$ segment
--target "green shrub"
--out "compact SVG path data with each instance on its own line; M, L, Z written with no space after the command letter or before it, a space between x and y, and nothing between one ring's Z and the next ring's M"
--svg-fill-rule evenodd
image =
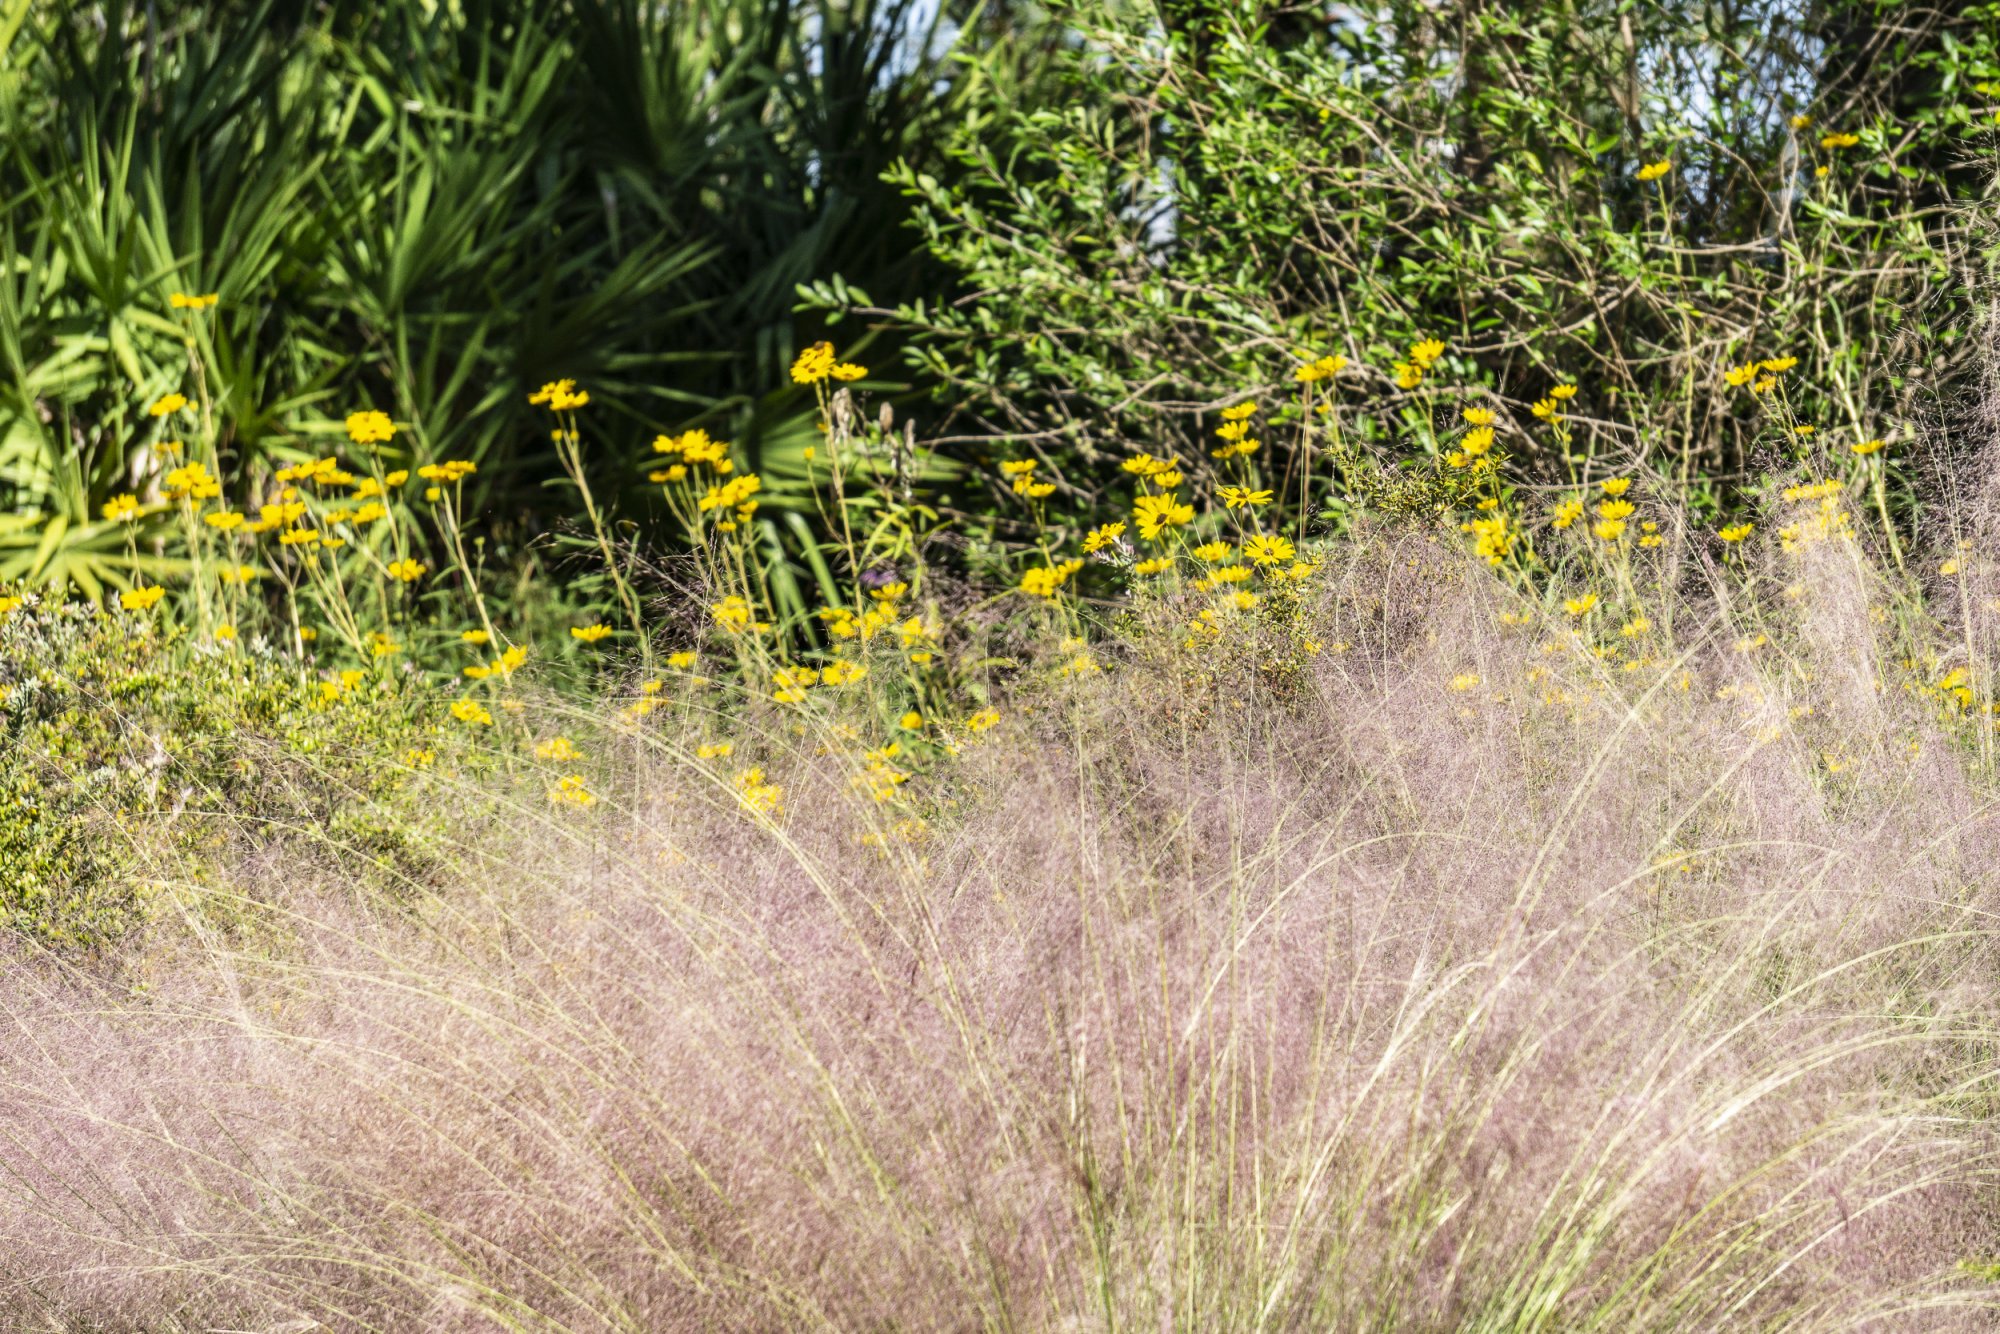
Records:
M404 749L436 746L423 695L383 672L365 688L330 695L304 665L259 645L219 648L144 620L76 604L44 603L0 618L0 923L55 948L94 948L113 944L147 920L148 885L183 877L235 838L287 831L312 837L364 826L380 832L397 827L414 770L397 758Z

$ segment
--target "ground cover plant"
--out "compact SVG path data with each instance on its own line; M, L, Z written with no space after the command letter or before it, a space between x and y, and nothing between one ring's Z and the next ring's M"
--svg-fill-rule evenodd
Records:
M894 1328L1979 1329L2000 1311L1994 1084L1999 1071L2000 338L1989 321L1992 15L1976 8L1897 21L1844 5L1735 18L1571 7L1423 12L1087 5L938 17L964 48L863 23L868 89L926 86L940 164L874 162L927 274L882 302L844 275L800 274L786 331L732 361L726 393L645 382L680 347L622 282L571 176L544 163L524 267L563 252L586 271L595 376L559 346L502 374L443 372L415 347L448 329L476 362L536 320L470 332L462 310L348 353L349 314L302 333L294 270L211 290L165 263L124 296L150 330L140 370L74 306L0 305L17 471L0 641L0 1325L44 1330ZM476 9L286 14L328 45L267 48L252 26L218 73L276 60L272 97L330 96L321 63L386 22L457 78L499 49L549 63L548 116L584 92L558 78L591 32L663 37L639 8L563 6L477 39ZM8 90L21 126L67 123L31 90L96 58L136 79L232 41L238 27L10 7L0 34L44 53ZM702 7L709 80L819 80L836 36L776 6L757 25ZM78 223L55 133L12 147L46 236ZM236 339L258 329L325 363L279 392L244 381ZM4 280L60 291L68 245L35 243ZM265 140L229 170L304 160Z

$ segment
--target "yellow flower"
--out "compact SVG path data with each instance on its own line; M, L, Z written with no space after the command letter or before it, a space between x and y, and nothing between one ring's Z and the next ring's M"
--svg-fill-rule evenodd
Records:
M1190 523L1193 517L1192 505L1178 503L1172 494L1139 496L1134 503L1134 514L1141 536L1148 540L1157 540L1164 529Z
M414 559L408 558L389 563L386 568L388 573L397 580L407 583L412 582L421 577L425 571L425 564Z
M1615 520L1628 518L1634 511L1634 503L1621 499L1609 499L1599 503L1597 507L1600 518Z
M1082 567L1083 561L1071 559L1052 566L1032 568L1024 573L1020 586L1023 593L1044 598L1052 597L1065 582Z
M1559 402L1553 398L1545 398L1538 401L1531 406L1531 413L1538 419L1551 422L1555 421L1559 416Z
M1449 683L1449 688L1454 691L1463 693L1472 689L1479 685L1481 680L1480 676L1471 672L1464 672L1454 676Z
M997 709L989 707L975 712L966 719L966 727L976 734L990 729L999 723L1000 715Z
M164 587L153 585L120 592L120 606L127 610L147 610L156 605L164 595Z
M902 715L899 721L899 728L908 731L922 730L925 722L920 712L911 710Z
M1238 404L1223 410L1221 415L1226 421L1235 422L1245 421L1256 413L1257 407L1254 401Z
M1333 354L1307 360L1293 370L1293 379L1300 383L1311 383L1332 378L1348 365L1348 359L1343 355Z
M1233 510L1244 507L1258 507L1271 503L1274 494L1269 490L1253 490L1249 488L1234 486L1223 486L1218 489L1218 495L1223 501L1228 509Z
M732 594L709 607L717 622L726 631L732 634L746 632L763 633L770 629L769 623L754 620L754 608L739 595Z
M1605 495L1614 498L1623 497L1627 492L1632 484L1630 478L1612 478L1604 481L1601 485Z
M1733 544L1741 543L1754 532L1754 525L1747 522L1724 527L1718 531L1719 538L1726 543Z
M154 402L148 409L149 415L159 419L189 406L189 400L182 394L176 392L167 394Z
M24 605L24 601L21 597L8 595L0 595L0 619L10 615Z
M1171 557L1162 556L1137 562L1132 566L1135 576L1150 576L1163 573L1173 568L1174 562Z
M1565 611L1572 617L1580 618L1589 612L1597 605L1598 599L1596 593L1586 593L1579 597L1566 600L1564 604Z
M214 293L194 295L176 291L169 295L170 308L179 309L200 310L213 307L217 304L219 297Z
M1507 516L1497 514L1462 525L1463 530L1474 534L1476 551L1489 565L1498 566L1513 551L1514 535L1509 526Z
M1492 409L1479 407L1467 407L1462 410L1462 418L1468 425L1476 427L1489 427L1493 425L1496 419L1496 415Z
M858 381L866 376L868 372L866 368L857 364L844 362L838 362L830 368L829 374L834 379L846 382Z
M762 480L757 474L744 473L718 485L711 485L698 500L698 509L704 513L720 510L735 510L743 517L748 518L742 512L746 506L753 511L755 507L752 497L762 490Z
M1850 445L1853 454L1865 456L1879 452L1887 446L1885 440L1879 438Z
M1811 115L1800 113L1792 116L1789 123L1793 130L1802 130L1810 127L1813 122Z
M1558 384L1550 389L1548 397L1560 402L1567 401L1577 393L1577 385L1565 382Z
M1119 521L1095 527L1083 538L1082 548L1087 553L1094 553L1113 543L1124 533L1126 526L1125 522Z
M830 342L820 341L803 350L794 361L790 371L792 381L801 384L812 384L824 381L832 375L836 362L834 351Z
M696 752L697 757L704 760L718 758L725 758L733 755L733 743L725 741L698 744Z
M1194 548L1192 555L1197 559L1210 564L1226 561L1232 557L1234 550L1231 544L1221 541L1213 541Z
M1418 342L1412 346L1410 354L1412 361L1421 369L1427 370L1446 352L1446 344L1440 340L1427 339Z
M595 803L597 797L588 790L584 779L579 775L572 774L560 778L556 784L548 789L548 796L552 803L587 807Z
M554 412L570 411L587 405L590 400L588 391L578 391L574 379L562 379L545 383L527 399L531 405L544 405Z
M205 465L198 460L187 463L168 471L163 480L166 493L173 498L212 499L220 494L220 483L209 474Z
M1636 173L1637 179L1643 182L1650 182L1665 176L1672 168L1672 160L1663 160L1643 165Z
M1724 379L1731 387L1741 387L1749 383L1758 374L1759 368L1755 361L1728 368L1724 372Z
M1759 363L1759 369L1771 374L1781 374L1794 368L1798 363L1797 357L1788 355L1764 360Z
M1554 527L1565 530L1583 515L1584 503L1581 499L1573 498L1559 504L1553 512Z
M606 624L600 623L579 627L571 627L569 631L572 638L587 643L595 643L601 641L612 633L612 627Z
M1396 363L1394 367L1395 381L1398 387L1407 390L1415 389L1421 384L1424 372L1424 367L1413 363Z
M683 650L669 654L667 658L668 665L676 670L684 671L692 668L697 660L697 654L692 651Z
M457 720L476 726L492 726L493 718L489 711L477 701L469 698L463 698L454 702L450 707L450 713Z
M358 445L370 445L388 442L395 434L395 425L386 413L376 410L367 410L347 415L345 424L350 440Z
M1822 147L1832 150L1836 150L1853 147L1859 144L1860 140L1858 135L1846 132L1834 132L1823 136L1820 141Z
M752 767L738 773L734 779L739 801L744 807L756 813L765 814L774 814L781 808L782 793L779 787L766 781L764 772L761 767Z
M1627 527L1627 521L1621 518L1608 518L1598 520L1593 526L1592 531L1595 536L1604 542L1613 542L1623 536Z
M143 508L135 495L127 493L113 497L102 506L101 512L104 519L116 522L133 522L143 513Z
M1291 560L1296 553L1292 543L1283 537L1275 536L1255 536L1244 542L1244 554L1253 563L1260 566L1269 566Z
M1121 470L1149 479L1177 469L1176 459L1158 459L1142 450L1121 462Z

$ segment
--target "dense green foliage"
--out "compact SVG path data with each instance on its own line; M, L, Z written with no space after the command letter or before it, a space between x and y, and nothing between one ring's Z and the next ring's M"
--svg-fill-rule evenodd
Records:
M973 542L1028 543L1001 490L945 484L993 438L1031 441L1072 497L1099 498L1126 443L1198 457L1207 413L1243 389L1283 383L1299 349L1343 352L1372 392L1414 339L1445 339L1452 377L1524 409L1555 381L1580 382L1564 452L1505 438L1528 478L1573 481L1588 459L1647 457L1686 480L1726 487L1755 461L1794 452L1719 374L1728 363L1797 354L1816 368L1793 415L1862 438L1915 430L1954 405L1990 246L1968 204L1987 197L2000 17L1991 3L1914 11L1857 0L1720 8L1683 2L1285 8L1223 0L938 7L911 0L734 0L409 4L234 0L75 6L16 0L4 7L0 235L11 257L0 288L0 579L100 588L183 573L163 543L133 545L98 510L154 468L144 406L201 367L228 499L262 500L275 468L323 453L347 412L379 407L402 425L388 461L476 460L468 498L506 562L571 504L544 502L563 470L525 391L558 375L590 385L600 409L588 471L617 517L657 533L663 510L644 485L644 442L694 423L732 441L772 502L756 528L789 587L840 572L802 463L818 408L783 372L829 317L858 351L888 331L939 404L929 496ZM1422 393L1350 424L1392 464L1437 451ZM166 308L176 290L222 298L192 332Z
M422 815L397 797L440 753L434 710L387 681L335 677L323 683L303 679L294 664L262 644L222 648L75 603L14 610L0 624L0 925L52 948L94 947L117 941L143 924L160 879L181 881L250 844L273 847L297 839L408 875Z
M1724 7L1688 3L1386 4L1321 11L1201 0L1159 6L1082 0L1058 10L1076 38L1053 53L1060 95L1041 105L991 105L952 138L953 172L901 165L927 241L975 296L885 304L867 313L921 334L916 363L965 433L1012 437L1063 463L1064 487L1091 496L1117 475L1095 461L1137 446L1201 460L1215 411L1243 392L1286 384L1299 354L1344 353L1363 397L1398 396L1393 367L1420 338L1447 342L1447 373L1523 416L1553 383L1576 382L1567 459L1514 433L1502 440L1534 479L1575 481L1585 459L1647 460L1673 475L1729 482L1756 460L1798 455L1724 369L1763 358L1798 356L1813 372L1789 404L1796 419L1859 440L1934 424L1964 388L1994 239L1977 205L1993 198L1993 125L2000 89L2000 6L1913 9L1845 0ZM1354 426L1397 458L1437 451L1428 386Z
M811 399L785 387L784 368L817 328L794 317L796 285L837 272L886 292L932 291L945 279L902 229L909 205L882 173L900 159L949 170L932 147L976 81L955 82L915 0L701 0L662 6L627 0L368 4L217 0L79 5L22 0L3 6L0 102L0 334L0 581L98 583L133 567L117 529L96 523L100 502L144 479L147 403L186 384L191 360L168 304L172 292L219 294L197 349L221 420L219 449L231 499L249 498L279 465L320 454L347 412L378 407L401 421L411 461L467 457L483 464L474 499L518 516L556 469L545 426L524 403L528 389L559 374L585 379L622 418L621 444L698 417L753 452L796 450L813 433ZM611 466L606 487L640 481L624 464Z

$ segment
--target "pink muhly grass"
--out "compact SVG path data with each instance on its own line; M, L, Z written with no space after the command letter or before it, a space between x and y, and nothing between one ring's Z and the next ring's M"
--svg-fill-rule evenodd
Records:
M852 787L847 762L777 725L740 739L785 787L782 813L755 816L677 731L630 742L625 782L586 818L522 806L464 838L461 876L399 909L370 908L302 867L289 888L168 886L176 902L229 903L239 924L169 937L137 990L24 958L8 969L0 1060L0 1310L12 1328L566 1329L1051 1326L1565 1328L1976 1328L1993 1314L1992 1099L2000 885L1992 789L1922 707L1870 688L1880 626L1825 601L1868 597L1841 569L1804 573L1816 602L1782 630L1821 690L1813 714L1733 643L1741 610L1690 597L1658 665L1630 674L1495 622L1512 595L1445 548L1413 539L1333 552L1310 630L1327 647L1294 679L1133 645L1116 671L1024 695L1004 731L968 748L927 831L910 839ZM1836 783L1820 757L1833 744L1856 758Z

